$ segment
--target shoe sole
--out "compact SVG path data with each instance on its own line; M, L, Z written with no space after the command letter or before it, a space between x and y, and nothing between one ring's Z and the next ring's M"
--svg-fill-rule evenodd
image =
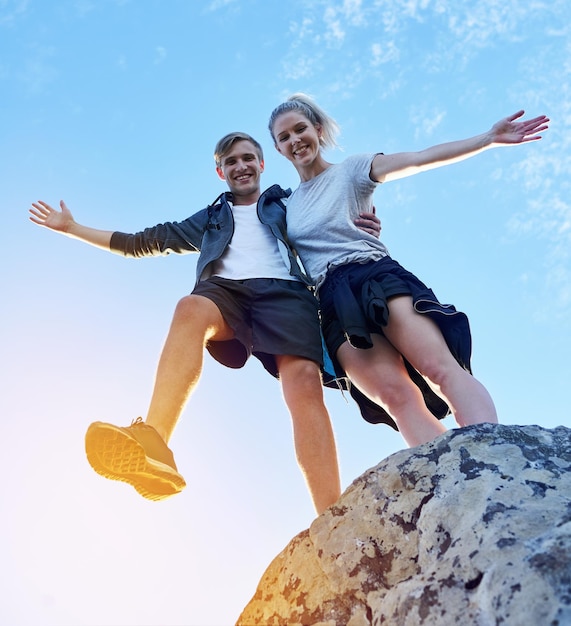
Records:
M96 422L88 428L85 438L85 448L88 461L95 472L106 478L127 483L134 487L139 494L148 500L157 501L165 499L180 492L186 485L183 477L167 465L146 456L144 449L135 439L117 428L101 422Z

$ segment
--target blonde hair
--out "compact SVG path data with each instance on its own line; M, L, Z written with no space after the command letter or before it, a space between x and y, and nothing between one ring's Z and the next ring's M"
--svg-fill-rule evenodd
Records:
M215 147L214 153L214 157L217 167L220 167L222 159L231 149L236 142L241 141L248 141L252 143L255 148L260 161L264 160L262 147L258 141L257 141L247 133L237 131L227 134L218 141Z
M302 93L297 93L288 97L288 99L273 110L270 117L268 126L275 145L276 141L273 131L273 128L278 117L286 112L295 111L299 112L307 118L314 126L319 125L322 131L320 138L320 145L324 148L335 148L337 145L336 136L340 133L340 128L336 121L317 105L311 97Z

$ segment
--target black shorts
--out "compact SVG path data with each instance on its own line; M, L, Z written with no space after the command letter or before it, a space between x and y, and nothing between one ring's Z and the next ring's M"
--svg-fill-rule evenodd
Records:
M232 280L216 277L212 277L198 283L191 294L206 297L216 304L225 320L234 332L235 338L228 341L209 341L206 347L212 357L225 366L232 368L241 368L252 354L260 360L267 371L274 376L279 377L274 355L287 355L303 357L323 365L323 349L317 300L307 286L298 281L263 278Z

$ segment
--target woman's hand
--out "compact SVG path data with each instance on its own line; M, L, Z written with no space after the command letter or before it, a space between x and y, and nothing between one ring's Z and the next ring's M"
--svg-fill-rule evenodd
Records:
M549 119L544 115L539 116L529 120L523 121L515 121L524 115L524 110L520 110L512 115L497 122L491 129L492 138L492 142L496 144L514 144L541 139L540 133L548 128Z

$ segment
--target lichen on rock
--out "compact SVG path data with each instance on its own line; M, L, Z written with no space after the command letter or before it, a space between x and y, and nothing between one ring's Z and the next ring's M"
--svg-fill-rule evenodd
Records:
M254 596L238 620L238 626L270 625L357 626L389 624L393 626L445 626L454 624L519 626L571 624L571 430L564 427L545 429L538 426L483 424L449 431L432 442L395 453L357 478L336 503L314 521L309 529L299 534L268 567Z

